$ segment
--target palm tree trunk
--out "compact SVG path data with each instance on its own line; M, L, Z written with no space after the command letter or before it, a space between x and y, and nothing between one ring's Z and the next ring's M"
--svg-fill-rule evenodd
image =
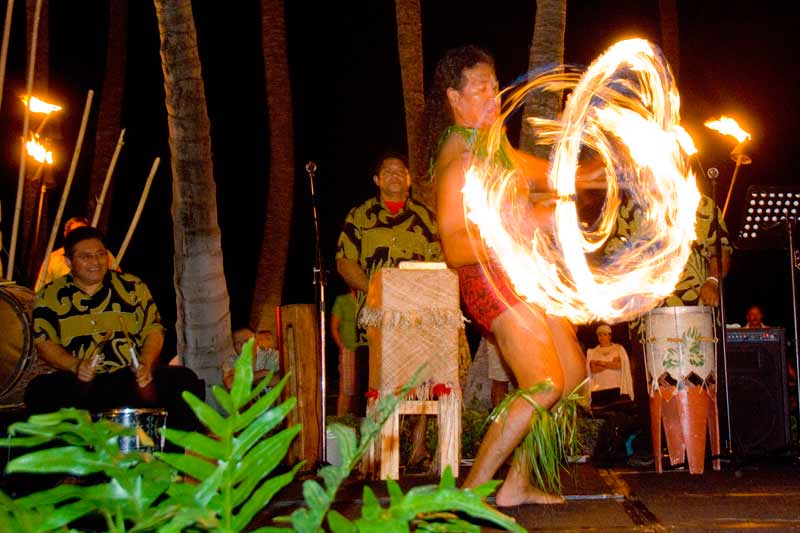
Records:
M105 69L98 114L94 156L91 172L87 217L91 220L95 210L118 140L122 123L122 104L125 82L126 60L127 22L128 0L114 0L109 3L109 22ZM106 233L113 194L114 179L111 180L104 200L103 207L97 226L102 232Z
M677 8L677 4L676 0L659 0L659 5L661 36L661 47L669 64L673 74L677 80L679 73L679 60L680 56L679 39L679 30Z
M210 129L196 35L190 0L154 0L161 39L161 54L168 122L173 184L172 208L174 243L174 281L176 293L176 331L178 351L187 366L205 380L207 387L221 383L220 358L233 352L231 336L230 305L224 273L220 233L217 217L216 192L212 163Z
M414 198L435 210L436 206L434 190L425 178L428 171L427 162L423 161L423 155L426 151L422 143L426 141L421 136L424 107L424 86L422 37L420 0L395 0L398 48L404 99L409 165L412 178L412 194Z
M277 336L276 310L281 304L290 235L294 193L294 164L291 89L288 66L284 6L283 0L262 0L262 39L265 70L269 125L269 138L270 160L268 202L253 303L251 309L251 322L260 330L268 330Z
M537 0L537 5L532 43L529 52L529 70L562 65L564 60L564 47L566 20L566 0ZM555 118L562 109L562 95L558 93L538 93L531 96L525 106L523 116L535 116L545 118ZM549 157L550 148L545 146L536 146L535 141L535 131L523 120L521 131L520 146L523 150L545 158Z

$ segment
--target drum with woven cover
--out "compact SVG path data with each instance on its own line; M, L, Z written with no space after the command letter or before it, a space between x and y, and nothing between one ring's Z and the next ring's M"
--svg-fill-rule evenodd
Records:
M662 472L662 423L671 464L676 465L688 461L690 474L699 474L704 472L706 440L708 436L713 456L719 456L720 448L716 385L716 342L713 308L701 306L676 306L652 309L645 317L645 341L644 346L650 406L652 444L657 472ZM716 458L712 463L715 470L721 469L720 461Z
M166 426L167 411L159 408L131 408L127 407L103 411L97 414L96 418L109 420L117 423L125 427L135 429L135 435L120 436L118 440L120 450L125 453L132 451L141 451L146 452L163 451L165 439L160 430Z
M32 326L32 313L35 293L28 288L12 283L0 285L0 406L18 406L23 404L25 388L33 377L52 370L48 365L38 360L33 343Z

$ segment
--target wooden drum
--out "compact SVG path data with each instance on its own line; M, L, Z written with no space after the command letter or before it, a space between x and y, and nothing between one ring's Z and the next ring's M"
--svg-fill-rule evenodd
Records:
M706 439L708 433L713 455L719 455L720 449L716 385L716 341L713 308L701 306L674 306L654 309L645 316L646 336L644 349L650 400L651 431L656 470L662 473L661 452L662 423L672 466L683 462L688 458L690 474L701 474L704 470ZM713 464L715 471L722 467L716 458Z

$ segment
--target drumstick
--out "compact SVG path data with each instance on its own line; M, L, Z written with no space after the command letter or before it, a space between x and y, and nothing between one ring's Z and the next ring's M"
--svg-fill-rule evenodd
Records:
M119 320L122 330L127 342L129 347L129 351L131 358L131 363L134 369L138 369L139 363L135 348L128 334L126 326L123 317L119 315Z
M97 359L101 354L97 352L110 340L113 335L113 331L107 331L105 335L99 342L94 345L89 354L87 354L85 358L92 359L91 364L94 367L97 363Z

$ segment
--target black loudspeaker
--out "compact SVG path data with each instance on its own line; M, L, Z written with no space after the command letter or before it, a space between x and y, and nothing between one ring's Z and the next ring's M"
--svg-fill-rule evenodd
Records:
M788 394L788 380L785 350L785 333L783 328L767 328L763 329L731 329L727 331L727 354L730 410L733 451L739 455L763 455L787 450L790 443L790 428Z

